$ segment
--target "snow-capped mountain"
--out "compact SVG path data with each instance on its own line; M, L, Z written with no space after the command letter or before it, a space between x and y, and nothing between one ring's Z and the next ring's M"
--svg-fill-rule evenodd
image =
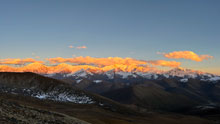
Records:
M197 79L203 81L207 81L214 82L220 80L220 76L215 75L213 74L205 73L200 71L196 71L189 69L177 68L175 68L171 70L158 73L154 72L128 72L111 70L106 72L102 72L96 73L92 72L89 70L82 69L78 71L71 73L57 73L59 76L60 74L62 78L72 78L70 77L77 79L100 77L100 76L105 77L110 80L117 78L126 79L131 79L142 78L152 80L160 80L166 78L175 78L182 82L187 82L189 78L190 79ZM45 76L50 77L56 77L56 74L46 74Z
M182 79L179 81L186 82L187 82L187 80L191 78L192 79L198 79L204 81L209 81L214 82L220 80L220 76L208 73L200 72L202 71L197 71L189 69L179 68L177 68L173 69L163 73L164 74L169 76L169 78L177 77Z
M182 77L195 78L199 76L200 75L206 74L204 73L199 71L195 71L190 69L176 68L173 69L168 71L164 73L164 74L175 77L175 76L178 77Z
M12 67L10 66L0 65L0 71L3 72L31 72L36 73L50 77L62 79L65 78L72 78L76 79L87 78L96 78L96 80L99 80L99 78L106 78L110 80L117 79L138 79L140 78L154 80L159 80L167 78L176 78L180 80L178 81L185 82L189 79L197 79L203 81L208 81L215 82L219 80L220 80L220 76L199 71L197 71L189 69L184 69L179 67L167 71L151 70L147 70L136 69L136 66L132 69L130 69L126 66L118 66L120 65L115 66L103 67L105 68L86 65L71 65L64 63L57 65L47 66L40 63L34 63L21 67Z

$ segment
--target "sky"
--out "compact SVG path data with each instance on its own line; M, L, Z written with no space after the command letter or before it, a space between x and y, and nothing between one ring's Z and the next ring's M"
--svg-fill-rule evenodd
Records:
M205 71L216 74L220 74L220 22L220 0L128 0L18 0L0 0L0 59L18 58L22 59L29 58L33 58L39 61L43 61L47 58L57 58L55 57L69 58L82 56L84 57L88 56L96 58L117 57L127 57L142 60L150 61L159 60L174 61L181 62L181 67ZM191 51L198 55L206 55L213 56L201 61L197 61L183 57L165 57L166 54L175 52L176 51Z

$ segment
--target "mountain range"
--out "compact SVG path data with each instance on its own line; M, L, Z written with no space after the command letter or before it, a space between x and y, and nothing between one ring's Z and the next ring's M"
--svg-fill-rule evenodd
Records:
M188 69L176 68L166 71L150 71L130 70L119 66L105 70L98 68L92 68L87 65L76 65L62 64L54 66L48 66L38 63L34 63L23 67L14 67L2 65L0 67L0 90L2 99L9 99L9 101L2 102L3 105L14 101L20 105L19 110L26 107L28 111L37 106L37 111L45 111L50 113L57 112L60 114L65 114L65 118L76 117L82 120L92 123L98 123L102 124L109 123L119 123L126 124L135 123L139 124L154 123L180 123L172 117L181 116L181 118L185 118L183 122L190 123L189 121L196 123L209 123L209 121L214 121L215 123L219 123L220 107L220 77L217 75ZM70 111L75 113L77 115L73 115L68 112L68 107L73 107ZM19 116L13 114L13 118L17 121L19 121ZM84 115L81 112L88 111L89 107L94 108ZM50 105L53 111L49 111L45 105ZM160 120L162 116L162 121L158 122L154 120L156 118ZM191 120L184 116L195 117ZM10 111L11 106L5 106L10 108L6 111ZM149 116L154 118L149 121ZM24 101L27 97L29 101ZM12 115L8 115L7 118L11 117ZM80 121L74 118L72 118L73 120ZM91 114L94 112L100 114ZM70 121L67 118L66 123ZM25 106L29 104L29 108ZM28 122L25 120L20 120L21 121ZM36 101L36 104L31 102ZM199 120L202 118L206 120ZM46 119L45 119L45 121L51 121ZM127 118L129 115L130 119ZM95 117L98 119L93 119Z
M47 66L43 64L39 63L33 63L25 66L19 67L15 67L4 65L0 65L0 71L3 72L31 72L40 74L52 77L57 74L61 74L64 77L87 77L93 75L102 75L106 76L110 79L114 79L116 77L120 77L125 79L128 78L141 78L152 79L173 78L177 78L181 79L182 82L186 82L188 78L198 79L206 81L210 81L212 82L220 80L220 76L212 74L194 70L188 69L186 69L179 67L166 71L162 71L151 69L153 70L141 70L140 67L132 66L132 67L124 65L105 66L104 68L87 65L71 65L64 63L57 65L51 66Z

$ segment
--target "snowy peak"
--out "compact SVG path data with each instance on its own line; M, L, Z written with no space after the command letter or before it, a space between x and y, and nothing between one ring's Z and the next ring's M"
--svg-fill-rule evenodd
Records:
M82 69L77 71L66 75L66 77L71 77L71 76L79 78L86 78L90 75L93 75L93 73L87 70Z
M188 79L192 78L193 79L198 79L202 81L216 82L216 81L220 80L220 77L212 74L206 73L204 73L200 71L191 70L191 69L176 68L165 72L158 73L154 72L128 72L112 70L104 72L105 71L99 72L97 73L88 69L87 70L83 69L77 71L73 73L70 73L63 76L66 77L73 77L76 79L89 78L93 77L94 78L98 77L102 76L106 77L111 80L117 78L126 79L131 79L141 78L153 80L160 80L166 78L175 78L179 80L181 82L188 82ZM98 78L96 79L99 80Z
M175 68L164 73L164 74L172 76L182 77L195 78L200 75L205 74L203 72L191 70L192 69L185 69L178 67L180 68Z
M130 72L126 72L120 71L115 73L117 74L115 75L118 75L122 77L123 79L131 77L135 77L133 78L137 77L134 73Z
M166 75L174 77L183 78L179 80L182 82L187 82L189 78L196 79L198 79L202 81L216 82L216 81L220 80L220 76L214 75L215 74L206 73L199 71L197 71L189 69L180 68L177 68L170 70L164 73Z
M106 75L109 79L114 79L115 74L115 70L113 69L114 70L110 70L102 74Z

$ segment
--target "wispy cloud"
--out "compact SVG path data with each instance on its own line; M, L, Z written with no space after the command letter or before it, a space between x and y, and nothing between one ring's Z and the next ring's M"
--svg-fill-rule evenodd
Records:
M9 58L7 59L2 59L0 60L0 64L8 64L21 65L29 63L45 63L42 61L38 61L32 58L20 59L15 59Z
M191 51L173 51L175 52L165 53L159 53L158 51L158 54L162 54L164 57L172 59L182 59L180 58L184 59L187 59L199 62L205 60L212 59L213 57L214 56L206 55L199 55Z
M146 61L149 63L156 66L170 67L178 67L182 64L180 62L172 61L158 60L154 60L156 61Z
M69 63L86 64L92 64L100 66L114 65L116 64L131 65L135 65L148 64L145 61L133 59L131 58L125 58L115 57L101 58L97 58L86 56L88 57L84 57L80 56L82 57L68 58L63 58L61 57L45 59L47 60L51 63L63 63L67 62Z
M67 46L70 48L74 48L74 46L70 45L71 46Z
M88 47L84 46L80 46L76 47L76 49L86 49Z
M76 46L76 47L72 45L69 45L71 46L67 46L72 49L74 48L77 49L86 49L88 47L84 46Z

